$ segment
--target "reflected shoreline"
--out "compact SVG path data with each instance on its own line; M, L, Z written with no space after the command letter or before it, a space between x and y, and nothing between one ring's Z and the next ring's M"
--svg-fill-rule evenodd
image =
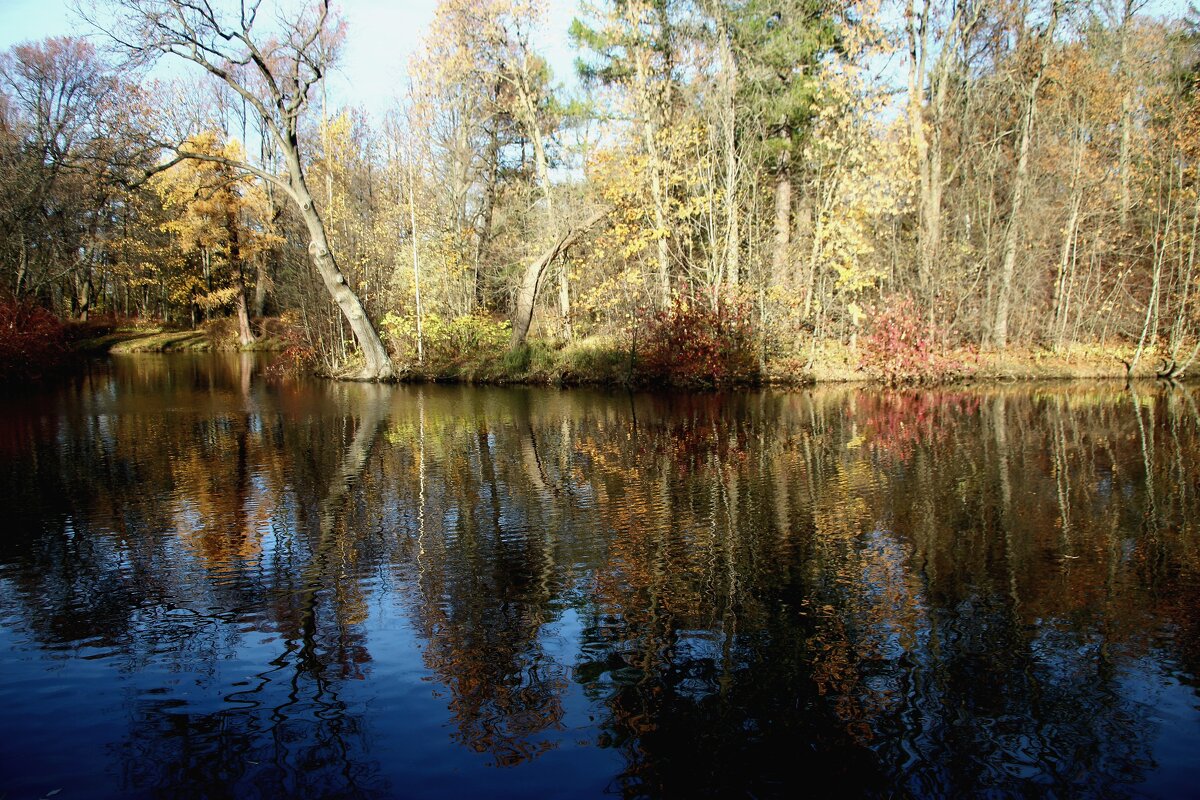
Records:
M695 396L426 385L387 386L265 379L253 357L115 358L31 404L7 400L0 431L13 534L0 542L0 666L19 677L0 697L13 712L0 729L15 746L1 766L0 792L41 793L47 773L76 788L107 785L114 796L198 793L376 797L536 790L647 796L790 795L818 776L860 794L956 795L981 791L1170 796L1200 776L1196 762L1176 759L1168 741L1197 745L1200 587L1200 419L1193 390L1070 384L893 391L847 386ZM99 719L109 721L103 743L83 736ZM54 752L65 746L83 754L67 767Z

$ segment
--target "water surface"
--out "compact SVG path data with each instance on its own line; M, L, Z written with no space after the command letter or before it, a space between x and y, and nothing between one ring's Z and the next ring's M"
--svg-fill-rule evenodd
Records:
M1200 784L1200 419L1194 390L1113 384L902 392L850 389L692 396L456 387L390 387L267 379L249 357L153 356L114 359L62 386L0 400L0 709L0 797L60 797L765 797L813 794L904 796L1190 796Z

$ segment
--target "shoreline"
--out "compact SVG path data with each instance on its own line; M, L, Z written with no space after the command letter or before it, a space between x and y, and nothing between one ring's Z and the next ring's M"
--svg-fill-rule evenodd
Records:
M674 385L632 376L629 352L586 339L558 349L543 341L533 341L515 358L512 350L495 358L470 358L420 369L412 365L397 365L397 383L429 383L479 385L584 386L620 388L660 388L681 391L750 388L795 388L818 385L872 385L916 388L1046 381L1107 381L1150 380L1180 383L1195 381L1194 371L1170 380L1160 377L1157 367L1164 357L1152 351L1144 352L1137 369L1128 374L1125 367L1133 348L1080 345L1057 352L1025 347L958 355L957 368L936 380L887 382L856 364L853 352L839 343L827 343L812 357L809 369L798 369L798 358L769 359L757 380ZM74 344L73 353L82 356L226 352L280 352L284 347L278 339L267 338L248 348L216 344L203 329L164 330L157 328L119 331ZM346 379L335 375L319 375L330 379Z

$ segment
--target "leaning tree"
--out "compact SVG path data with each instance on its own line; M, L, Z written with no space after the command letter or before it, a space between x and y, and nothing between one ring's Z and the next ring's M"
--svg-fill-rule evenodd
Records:
M259 21L263 0L235 0L230 7L219 7L217 0L98 0L111 14L89 14L91 21L103 30L117 45L139 59L152 60L164 55L193 62L233 91L261 118L264 134L272 140L286 170L279 175L259 165L188 147L185 137L166 145L175 155L159 165L160 170L187 159L219 162L275 185L295 204L309 233L309 254L327 289L349 323L366 364L355 377L366 380L387 380L394 376L393 367L380 337L334 258L324 224L306 180L299 127L311 93L334 63L343 29L330 0L310 0L293 16L276 15L273 21Z

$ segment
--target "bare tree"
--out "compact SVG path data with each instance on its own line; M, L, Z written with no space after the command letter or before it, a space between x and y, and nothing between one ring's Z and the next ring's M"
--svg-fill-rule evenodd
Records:
M166 55L193 62L237 94L262 120L264 132L277 149L286 170L282 176L253 163L193 151L183 142L169 144L176 156L158 166L160 170L186 159L215 161L253 175L279 188L297 207L310 237L309 254L328 291L350 325L366 364L354 377L365 380L388 380L395 376L391 361L359 298L349 286L332 253L324 223L317 209L306 179L299 132L300 119L308 105L310 92L322 81L335 60L343 29L330 0L312 0L293 18L277 17L277 29L269 33L259 24L262 0L241 0L231 10L219 9L209 0L97 0L113 11L112 23L100 23L98 14L86 15L118 45L136 57L147 60Z
M1021 232L1020 226L1022 210L1028 188L1029 154L1037 112L1038 92L1046 72L1054 42L1054 35L1061 11L1061 0L1053 0L1048 24L1039 37L1038 58L1035 70L1022 94L1023 105L1019 128L1016 169L1012 182L1008 224L1005 232L1002 261L992 329L992 344L1001 349L1008 344L1009 311L1012 291L1012 284Z
M14 264L17 268L0 280L16 296L39 290L58 278L67 278L74 290L76 309L81 319L87 320L96 248L91 245L103 238L104 209L116 187L103 167L113 147L111 136L120 133L118 99L120 82L90 44L79 38L53 37L43 42L20 44L0 56L0 96L4 96L12 117L0 154L0 253L5 265Z

